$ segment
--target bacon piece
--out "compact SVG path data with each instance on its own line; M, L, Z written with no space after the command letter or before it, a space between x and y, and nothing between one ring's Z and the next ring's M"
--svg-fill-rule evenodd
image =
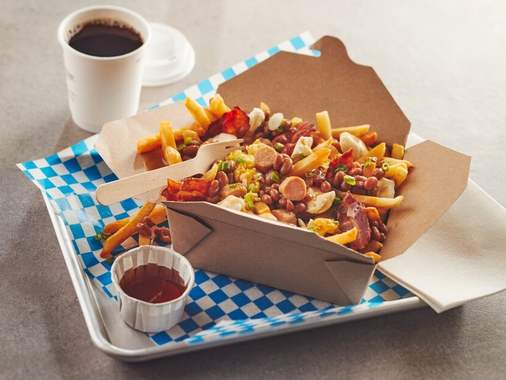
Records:
M297 130L293 133L291 134L290 138L290 142L294 144L296 143L301 136L309 136L316 130L314 125L308 122L303 122L296 127Z
M357 250L363 249L367 245L371 238L371 230L366 212L362 204L355 199L350 193L347 193L343 199L338 210L337 216L340 223L341 230L345 231L350 229L356 227L358 231L357 239L349 245L351 248Z
M230 111L225 113L219 118L211 123L207 129L205 135L205 139L208 139L214 137L222 132L234 135L240 138L244 136L249 129L249 117L243 110L236 106Z

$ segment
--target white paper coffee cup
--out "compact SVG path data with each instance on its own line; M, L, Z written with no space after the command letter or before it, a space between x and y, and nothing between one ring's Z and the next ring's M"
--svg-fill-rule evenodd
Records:
M99 132L104 123L112 120L121 119L135 114L138 110L142 81L144 52L151 35L150 27L146 20L138 14L125 8L110 6L95 6L80 9L69 15L60 23L57 34L58 40L63 50L64 61L68 93L68 100L73 120L80 127L91 132ZM143 43L139 48L123 55L111 57L98 57L82 53L71 47L68 42L85 24L95 20L116 22L132 28L141 35Z
M152 246L141 246L120 255L114 262L111 271L112 277L112 281L119 295L121 317L128 325L137 330L145 332L157 332L169 329L181 320L190 291L194 284L194 271L190 263L185 257L166 247ZM130 269L145 265L146 264L156 264L171 269L175 269L183 280L185 285L185 289L181 296L173 300L162 303L150 303L129 296L120 286L120 282L124 274Z

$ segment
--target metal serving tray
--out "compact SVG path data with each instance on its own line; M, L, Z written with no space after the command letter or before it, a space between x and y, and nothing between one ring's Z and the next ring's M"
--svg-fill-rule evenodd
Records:
M295 318L288 322L274 326L270 323L266 323L246 332L239 331L235 334L215 335L206 340L193 343L184 341L161 345L157 345L147 335L133 330L126 326L119 316L116 302L112 301L93 285L90 279L84 272L76 254L73 249L71 240L62 218L56 215L46 195L41 193L45 202L67 267L82 310L85 321L92 340L96 347L112 357L127 361L142 361L224 345L319 327L419 308L427 305L417 297L411 294L407 297L376 303L366 303L351 307L339 307L328 309L326 317L320 312L309 315L302 319Z
M114 288L110 280L110 263L99 259L100 244L94 237L106 223L131 215L139 206L134 200L128 200L109 207L97 205L93 192L99 184L116 178L94 149L95 135L55 154L39 160L25 162L18 165L25 175L40 188L52 222L93 343L106 354L126 361L140 361L269 336L382 315L427 306L420 299L378 272L372 280L361 304L341 307L298 295L241 280L196 270L196 285L192 290L183 320L169 331L149 335L129 329L120 318ZM213 94L218 85L281 50L310 54L318 54L308 49L315 39L306 32L243 61L174 96L166 102L179 101L190 95L203 105Z

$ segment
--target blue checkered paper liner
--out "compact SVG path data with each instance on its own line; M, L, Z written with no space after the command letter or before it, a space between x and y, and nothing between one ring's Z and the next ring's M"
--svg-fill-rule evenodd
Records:
M195 276L196 280L181 322L170 330L149 335L153 342L158 345L175 344L201 344L234 335L253 334L294 324L305 323L333 316L346 315L377 307L386 302L412 296L408 291L378 272L374 276L360 305L339 307L318 300L227 276L196 270ZM117 297L111 281L111 263L100 258L99 254L102 247L96 236L106 224L135 214L140 205L137 201L129 199L108 207L96 203L95 190L102 183L115 180L116 176L111 171L93 147L97 136L93 136L48 157L18 164L23 173L47 196L54 211L64 222L69 236L86 274L92 279L94 284L114 302ZM218 85L282 50L318 55L308 47L313 41L312 36L306 32L254 56L202 81L162 103L149 107L153 110L163 104L180 101L189 95L204 105L215 92ZM135 238L130 238L120 247L119 252L137 244Z

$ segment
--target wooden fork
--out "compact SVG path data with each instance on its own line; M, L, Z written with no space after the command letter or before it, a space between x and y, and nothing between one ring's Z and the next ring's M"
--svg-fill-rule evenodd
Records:
M135 197L148 192L151 194L148 198L153 198L154 191L166 186L168 178L179 180L196 174L203 173L217 160L222 159L231 151L239 149L243 139L234 140L205 144L201 145L196 156L192 159L176 164L118 179L118 180L100 185L97 189L96 194L96 198L98 202L104 205L109 205L131 197Z

